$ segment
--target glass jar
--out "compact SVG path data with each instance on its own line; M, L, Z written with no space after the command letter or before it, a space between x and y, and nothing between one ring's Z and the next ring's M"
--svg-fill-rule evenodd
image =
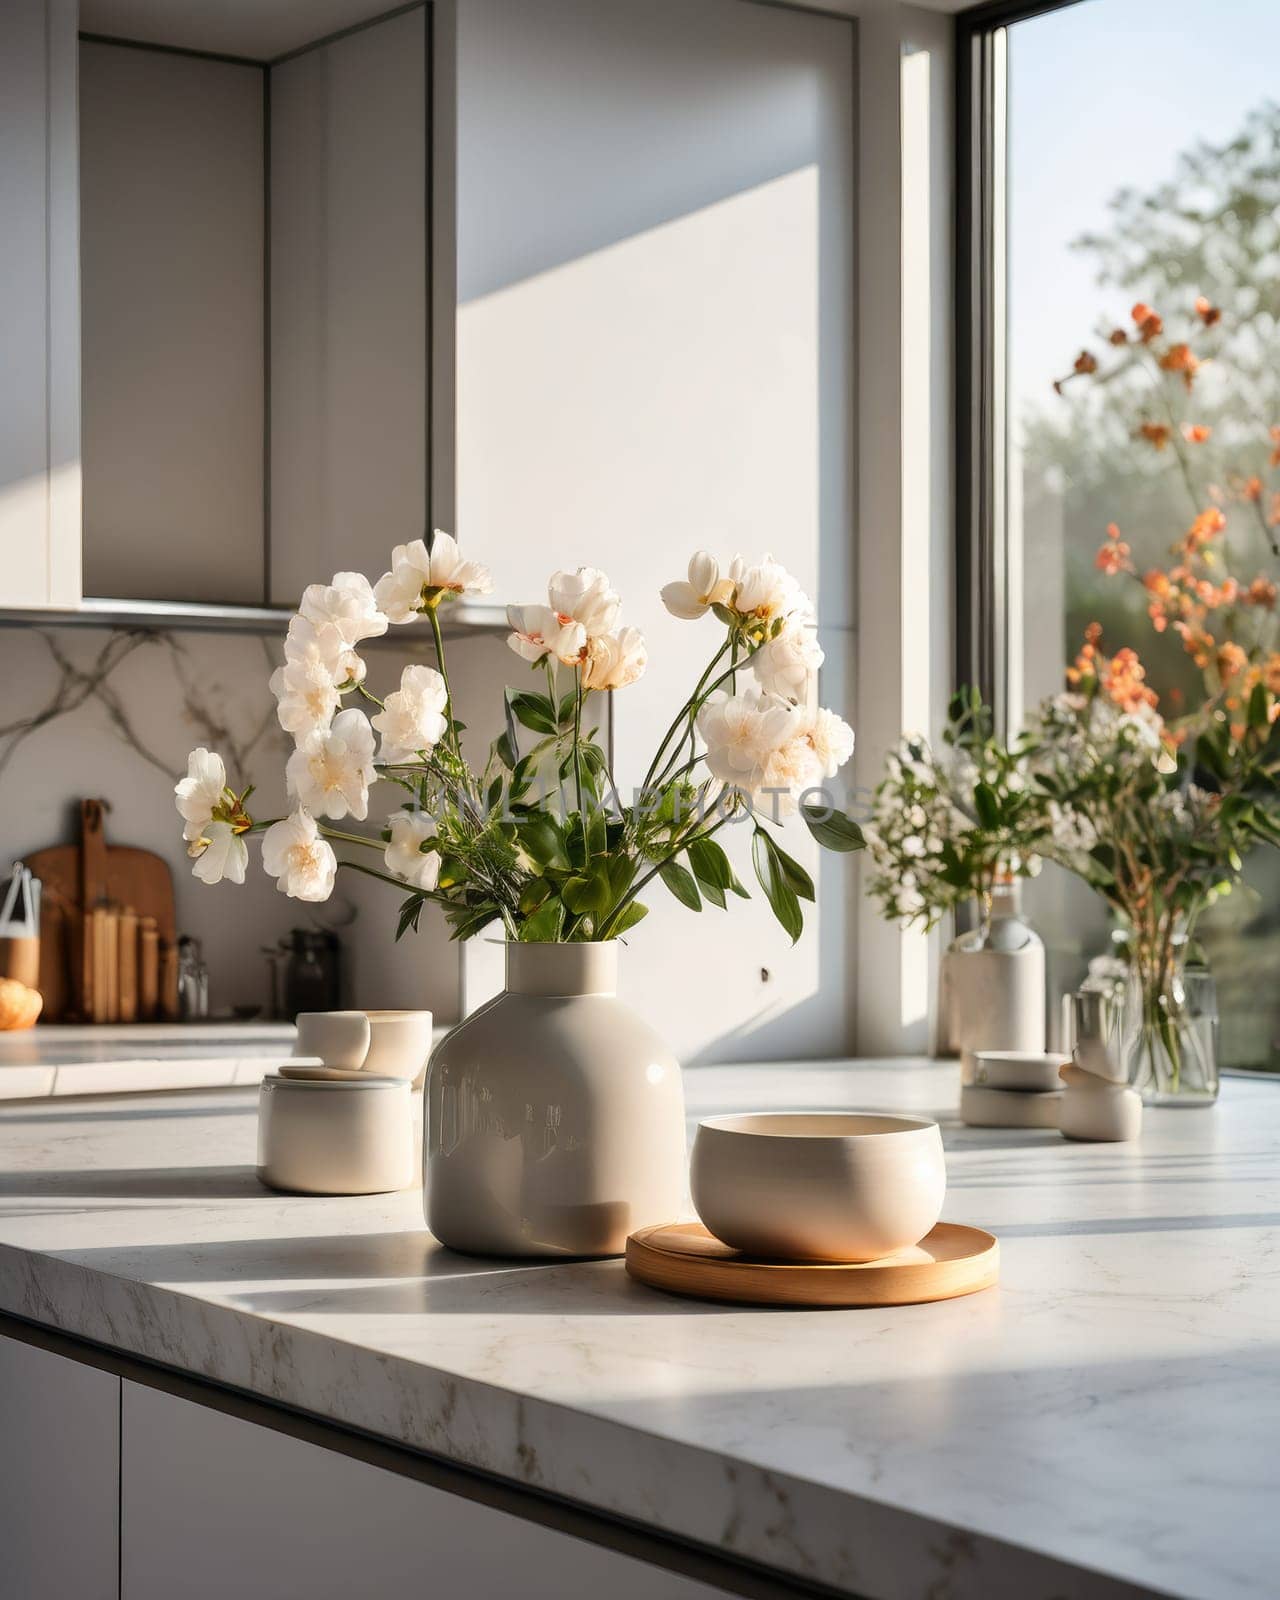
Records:
M1175 944L1172 956L1158 969L1136 964L1128 986L1129 1014L1127 1053L1128 1080L1148 1105L1191 1108L1211 1105L1217 1100L1219 1085L1216 1042L1217 1022L1216 990L1211 975L1204 966L1187 966L1184 945Z

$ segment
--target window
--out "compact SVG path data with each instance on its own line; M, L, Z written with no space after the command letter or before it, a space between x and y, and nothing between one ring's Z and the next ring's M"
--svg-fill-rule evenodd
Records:
M1056 691L1089 623L1101 623L1107 648L1137 648L1165 708L1189 705L1201 682L1180 636L1153 629L1142 574L1170 563L1170 548L1209 503L1226 505L1233 567L1242 577L1270 565L1280 519L1280 472L1268 467L1268 427L1280 422L1280 113L1273 64L1280 56L1280 8L1271 0L1224 0L1209 11L1197 0L1080 0L1072 5L981 7L962 21L962 160L961 465L968 468L960 531L972 605L959 673L982 683L1011 727L1042 696ZM1218 980L1223 1064L1280 1070L1280 851L1254 855L1245 888L1214 907L1197 929ZM1069 991L1108 940L1105 908L1074 880L1046 871L1028 902L1048 948L1053 992ZM1134 305L1155 307L1170 327L1197 327L1213 359L1189 388L1174 380L1172 405L1110 331L1134 332ZM1110 523L1119 528L1135 571L1108 575L1097 563ZM1223 315L1209 330L1194 308L1200 295Z

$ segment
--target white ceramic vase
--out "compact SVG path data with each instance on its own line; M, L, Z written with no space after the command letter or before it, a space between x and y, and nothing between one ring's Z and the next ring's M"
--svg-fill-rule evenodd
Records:
M940 1003L950 1046L960 1054L962 1086L976 1083L975 1054L980 1051L995 1050L1040 1054L1045 1050L1045 953L1040 937L1022 920L1016 883L996 889L989 930L961 935L943 954Z
M452 1030L433 1053L427 1068L424 1203L427 1226L442 1243L464 1252L504 1256L607 1256L623 1254L629 1232L673 1220L682 1213L687 1153L680 1065L648 1023L617 997L618 943L600 943L507 945L505 990Z

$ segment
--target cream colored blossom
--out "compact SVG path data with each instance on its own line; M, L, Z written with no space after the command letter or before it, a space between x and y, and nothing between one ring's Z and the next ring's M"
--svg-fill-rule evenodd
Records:
M832 778L853 754L855 738L852 728L834 712L825 708L817 708L803 716L801 735L813 750L822 776Z
M795 703L806 701L818 669L824 660L824 653L818 643L812 626L789 630L761 645L751 656L751 667L763 690Z
M225 879L236 884L244 883L248 854L247 846L242 836L236 833L228 821L212 821L207 825L202 836L190 844L188 853L193 859L192 875L210 886Z
M399 689L387 697L382 711L372 717L372 725L381 735L380 760L391 763L409 760L420 752L427 755L446 734L447 722L444 713L448 697L444 678L435 668L425 665L410 665L403 670Z
M588 641L609 633L617 623L620 607L620 598L612 589L605 573L592 567L581 567L574 572L560 571L553 574L548 585L548 603L562 625L573 623L580 624Z
M291 897L311 902L326 901L332 892L336 875L337 861L332 847L320 835L316 822L305 808L299 807L288 817L272 825L263 836L263 865L268 874L276 878L278 889Z
M389 818L390 840L384 852L384 860L388 871L412 887L426 891L434 890L439 880L440 858L437 850L423 851L423 845L434 837L435 830L431 819L422 813L403 810Z
M780 699L751 685L736 695L718 693L712 696L698 713L697 730L706 747L705 763L714 777L750 795L759 788L767 759L791 738L797 725L793 708Z
M465 594L484 595L492 591L490 571L480 563L463 559L455 538L441 530L435 530L430 553L423 539L417 539L393 549L391 569L374 586L375 599L393 624L409 623L442 599Z
M672 615L685 620L695 620L704 615L714 604L727 604L732 596L733 584L730 578L721 579L718 562L707 551L698 551L689 559L687 579L667 584L661 589L661 597L666 608Z
M221 757L203 746L189 753L187 775L175 785L176 807L184 822L183 838L191 843L205 835L217 809L221 807L226 789L226 769Z
M356 572L338 572L329 585L313 584L305 588L297 614L318 629L332 626L350 647L364 639L385 634L388 622L378 607L372 586L364 575Z
M644 672L647 664L647 651L643 635L635 627L625 627L614 633L605 634L589 640L582 666L582 685L587 690L610 691L624 687L636 681Z
M328 730L317 731L302 741L287 762L286 777L289 792L307 811L336 820L350 815L358 821L367 818L369 785L376 779L373 766L374 736L367 717L359 710L351 709L337 714Z
M277 714L281 727L299 741L328 727L341 702L332 671L318 652L310 650L287 658L285 664L274 672L269 681L270 690L277 700Z
M550 654L566 664L577 664L587 644L585 628L577 621L564 622L550 607L537 605L508 606L507 615L512 631L507 640L509 647L527 661L535 662Z

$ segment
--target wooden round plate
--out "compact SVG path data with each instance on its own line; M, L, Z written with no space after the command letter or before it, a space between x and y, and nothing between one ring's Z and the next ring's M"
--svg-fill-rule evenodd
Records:
M820 1308L880 1307L930 1302L969 1294L996 1284L999 1275L999 1243L992 1234L973 1227L941 1222L917 1246L870 1263L809 1263L772 1261L745 1256L716 1239L698 1222L652 1226L628 1237L625 1268L631 1276L654 1287L685 1296L752 1304Z

